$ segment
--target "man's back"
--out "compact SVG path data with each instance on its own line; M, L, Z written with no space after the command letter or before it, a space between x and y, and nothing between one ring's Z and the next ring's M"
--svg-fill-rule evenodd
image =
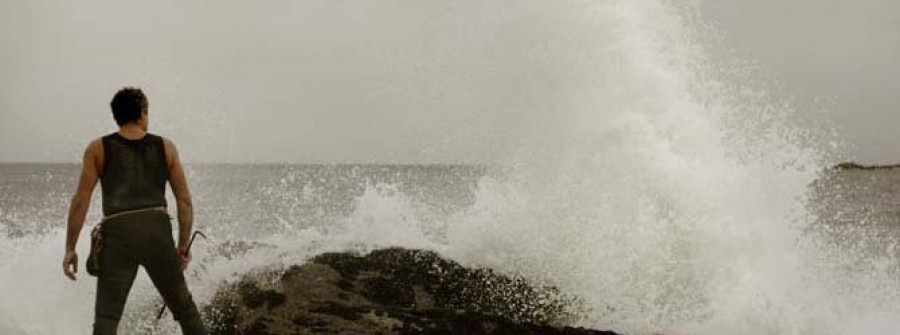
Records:
M127 139L116 132L101 138L103 150L103 166L100 181L102 187L103 213L106 216L118 213L142 208L159 207L166 207L165 188L168 178L168 166L166 158L165 145L162 137L148 133L140 139Z

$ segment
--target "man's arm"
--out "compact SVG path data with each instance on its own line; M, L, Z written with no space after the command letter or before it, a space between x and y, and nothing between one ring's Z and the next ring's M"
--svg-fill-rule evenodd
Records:
M87 212L89 208L91 197L99 177L98 163L101 153L102 147L99 140L95 140L90 143L86 149L83 158L82 169L77 188L71 202L68 214L67 233L65 252L63 263L64 274L71 279L75 281L75 273L77 273L77 256L75 249L79 235L82 229Z
M177 212L179 227L178 250L182 268L186 268L187 264L190 260L190 256L187 252L187 247L191 233L193 224L193 208L191 196L189 191L181 162L175 145L169 139L164 139L165 149L169 173L169 183L177 203Z

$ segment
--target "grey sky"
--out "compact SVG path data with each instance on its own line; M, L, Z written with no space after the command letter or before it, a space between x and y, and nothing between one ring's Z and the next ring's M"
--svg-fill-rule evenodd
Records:
M115 129L107 105L112 93L125 83L144 87L151 100L151 130L170 136L196 161L267 162L440 162L489 161L512 135L518 110L544 102L535 97L552 88L546 83L567 79L559 74L561 53L521 57L537 44L559 39L558 48L580 48L571 35L592 36L579 1L546 2L538 1L406 1L273 0L261 1L22 1L0 0L0 161L77 161L88 139ZM814 101L827 108L863 161L900 161L900 133L893 129L900 121L900 65L900 2L876 0L845 1L829 0L716 0L702 4L704 16L726 30L727 44L775 75L801 103Z
M900 162L900 102L900 2L891 0L716 0L703 2L704 14L726 32L727 43L745 57L756 61L782 81L789 94L793 94L801 104L825 107L848 141L855 146L858 159L865 162Z

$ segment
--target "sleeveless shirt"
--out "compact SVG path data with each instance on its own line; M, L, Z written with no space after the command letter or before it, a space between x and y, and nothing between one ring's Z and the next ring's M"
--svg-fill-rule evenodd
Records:
M168 165L166 159L163 137L148 133L141 139L133 140L125 138L116 132L102 137L102 142L104 153L104 164L100 178L102 190L102 204L103 214L107 216L120 212L153 207L166 207L165 188L168 177Z

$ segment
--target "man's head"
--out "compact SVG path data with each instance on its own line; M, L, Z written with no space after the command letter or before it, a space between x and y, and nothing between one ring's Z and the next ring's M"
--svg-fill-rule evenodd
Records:
M118 91L114 96L110 104L112 112L117 124L121 126L134 122L139 124L146 132L149 121L148 116L148 101L141 89L133 87L125 87Z

